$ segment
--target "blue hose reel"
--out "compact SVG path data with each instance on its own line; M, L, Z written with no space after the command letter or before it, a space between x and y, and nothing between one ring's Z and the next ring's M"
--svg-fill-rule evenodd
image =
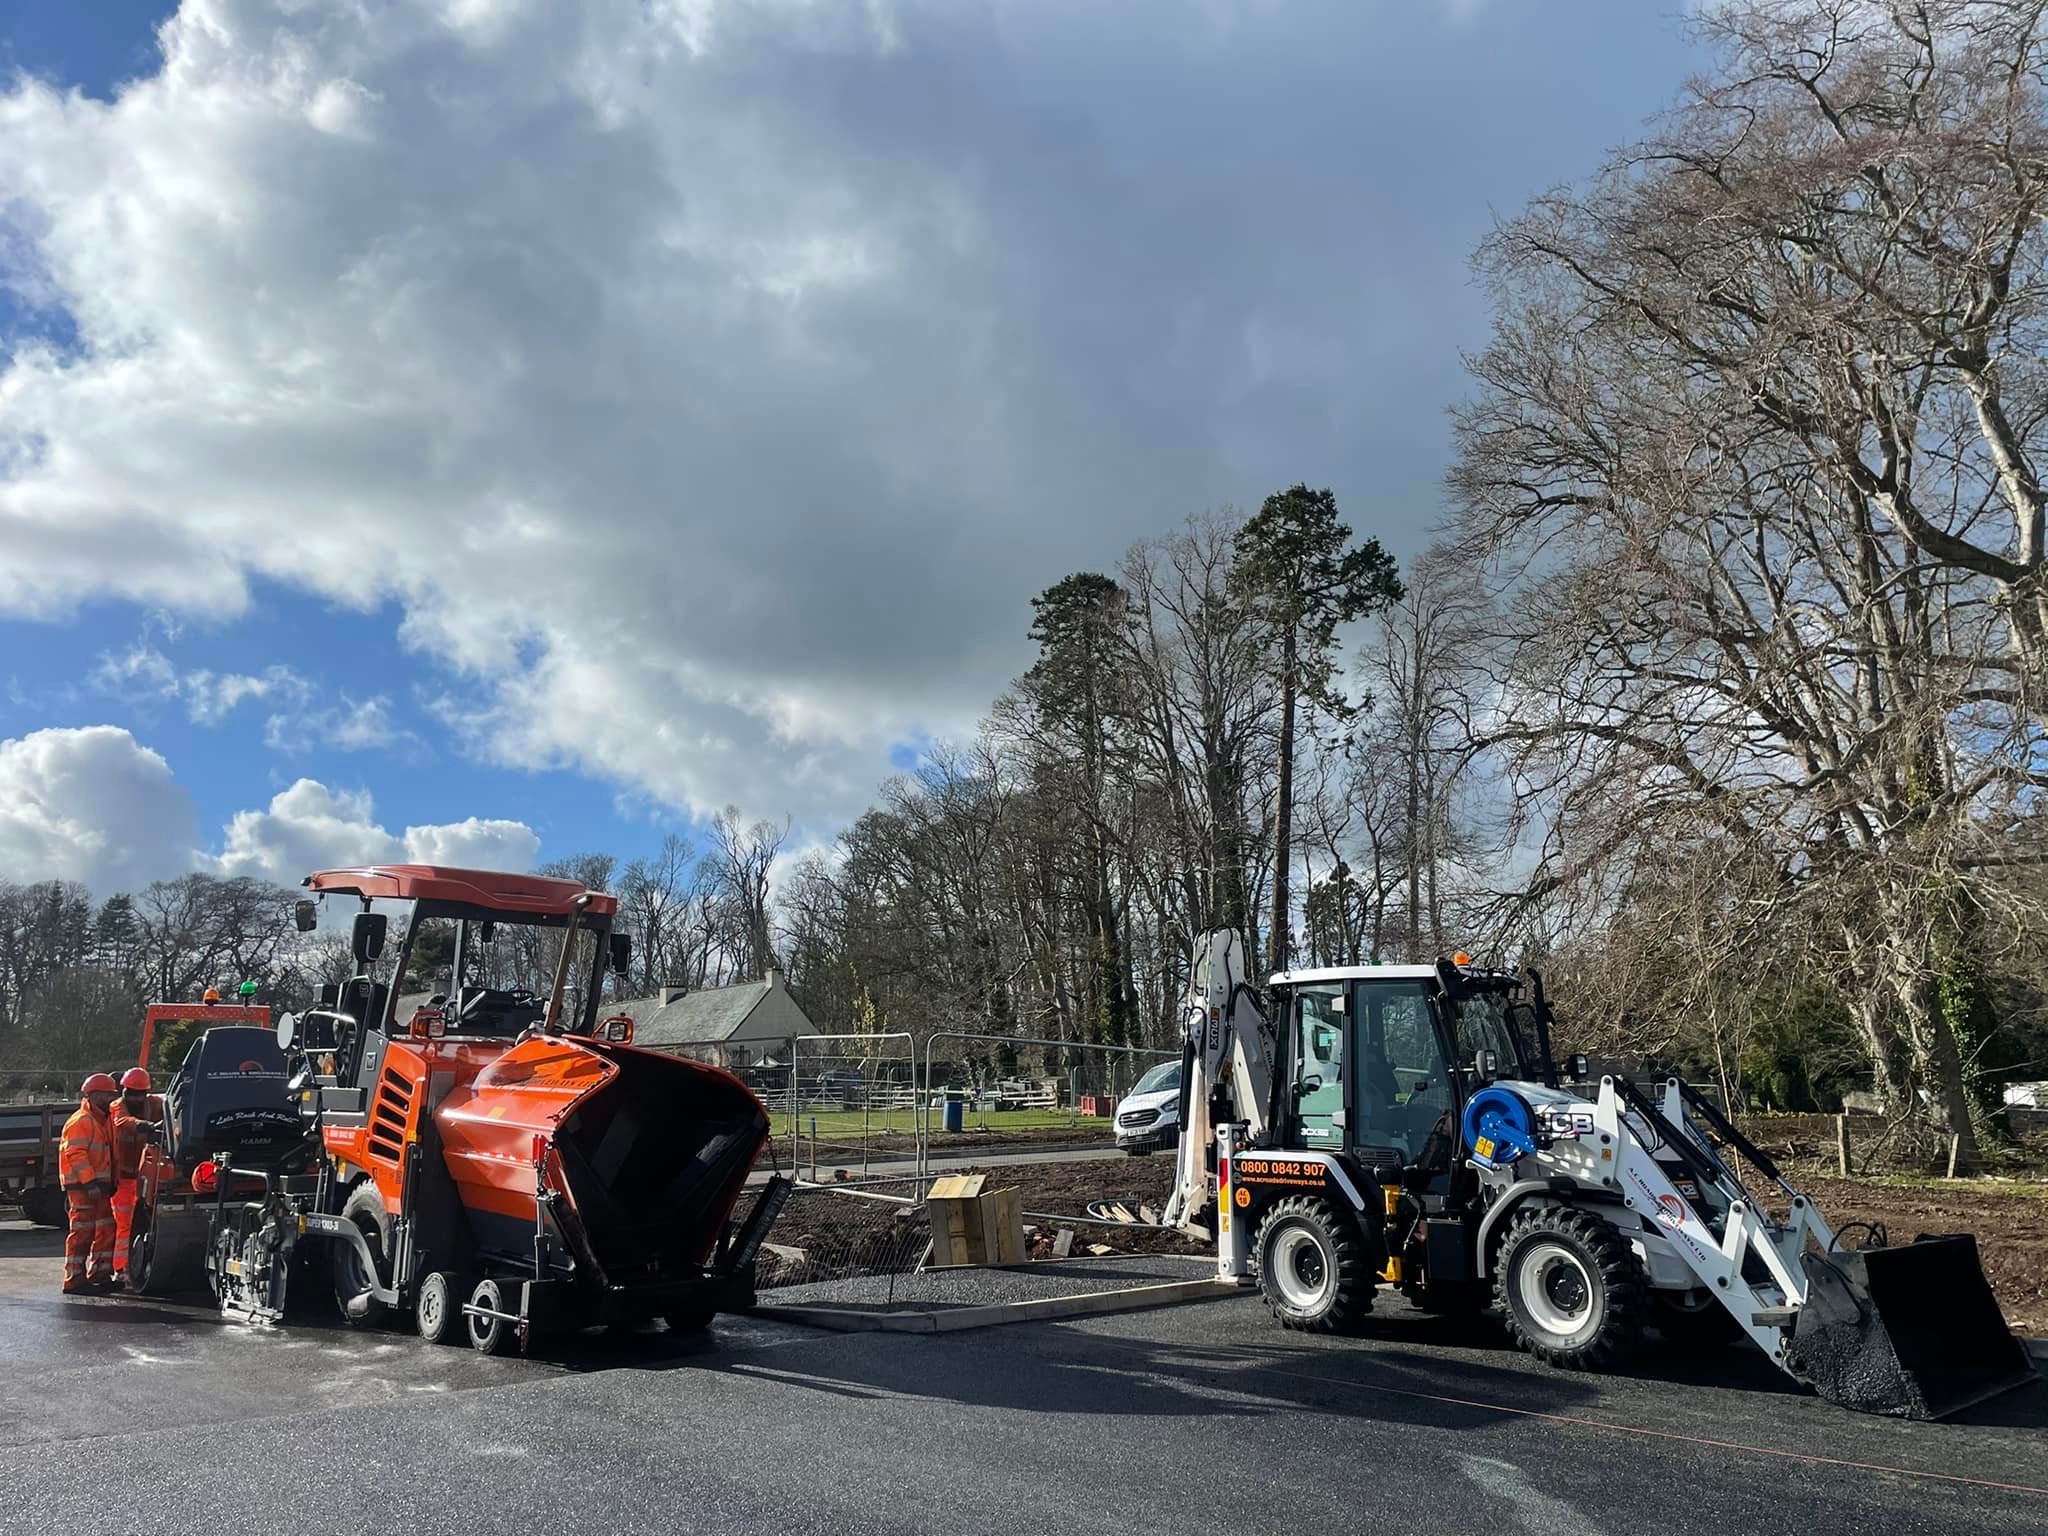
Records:
M1484 1170L1506 1167L1536 1150L1533 1115L1527 1102L1513 1091L1499 1087L1487 1087L1474 1094L1468 1101L1462 1119L1463 1136L1471 1161Z

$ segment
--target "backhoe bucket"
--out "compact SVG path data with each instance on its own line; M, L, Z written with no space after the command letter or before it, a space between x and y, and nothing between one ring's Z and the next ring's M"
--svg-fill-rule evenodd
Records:
M2029 1384L2036 1376L2024 1348L2007 1327L1983 1271L1972 1235L1924 1236L1907 1245L1801 1255L1810 1283L1808 1299L1795 1316L1786 1354L1787 1367L1829 1401L1854 1410L1918 1420L1941 1419L1998 1394Z

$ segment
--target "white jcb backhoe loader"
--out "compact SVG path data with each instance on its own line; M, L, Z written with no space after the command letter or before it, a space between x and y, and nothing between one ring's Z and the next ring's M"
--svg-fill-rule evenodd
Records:
M1843 1407L1910 1418L1935 1419L2035 1379L2024 1348L2004 1324L1969 1235L1846 1248L1818 1210L1710 1102L1673 1075L1644 1085L1618 1074L1587 1083L1584 1058L1554 1064L1541 980L1476 969L1460 957L1434 964L1289 971L1259 990L1247 984L1240 938L1225 931L1197 945L1190 997L1175 1187L1163 1218L1168 1225L1214 1225L1221 1277L1259 1286L1270 1309L1286 1327L1338 1331L1358 1322L1384 1284L1431 1311L1499 1309L1516 1344L1556 1367L1605 1368L1632 1349L1647 1323L1673 1339L1749 1338L1790 1375ZM1732 1152L1778 1186L1785 1217L1774 1216L1736 1176Z

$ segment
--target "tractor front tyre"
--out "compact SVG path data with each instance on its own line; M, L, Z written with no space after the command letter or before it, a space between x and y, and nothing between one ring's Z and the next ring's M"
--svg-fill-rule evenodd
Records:
M365 1327L383 1321L385 1305L368 1293L382 1283L382 1272L387 1263L389 1217L374 1181L365 1179L352 1189L343 1205L341 1216L361 1230L373 1264L366 1275L360 1254L353 1244L332 1242L333 1284L337 1307L344 1322ZM361 1309L352 1313L350 1304L363 1297Z
M437 1270L428 1273L421 1281L415 1303L415 1324L421 1338L431 1344L456 1343L460 1337L464 1302L471 1293L471 1282L468 1277Z
M1354 1219L1321 1197L1293 1196L1275 1203L1260 1225L1255 1243L1261 1291L1269 1311L1285 1328L1324 1333L1350 1331L1370 1312L1377 1282L1371 1255Z
M1646 1308L1647 1276L1629 1244L1609 1222L1581 1209L1548 1207L1522 1209L1511 1218L1496 1269L1497 1295L1508 1330L1516 1345L1549 1365L1567 1369L1606 1368L1629 1352L1640 1338Z
M516 1340L518 1329L516 1323L505 1321L506 1310L503 1290L496 1281L487 1278L478 1281L469 1297L469 1304L493 1315L480 1315L474 1312L465 1312L464 1318L468 1340L478 1354L493 1356L506 1352Z

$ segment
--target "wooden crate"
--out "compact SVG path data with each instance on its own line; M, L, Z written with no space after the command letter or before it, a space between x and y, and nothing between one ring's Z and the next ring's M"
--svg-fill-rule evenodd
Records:
M941 1177L932 1184L926 1202L933 1232L933 1267L1021 1263L1025 1258L1019 1191L1015 1187L992 1191L985 1190L986 1174Z

